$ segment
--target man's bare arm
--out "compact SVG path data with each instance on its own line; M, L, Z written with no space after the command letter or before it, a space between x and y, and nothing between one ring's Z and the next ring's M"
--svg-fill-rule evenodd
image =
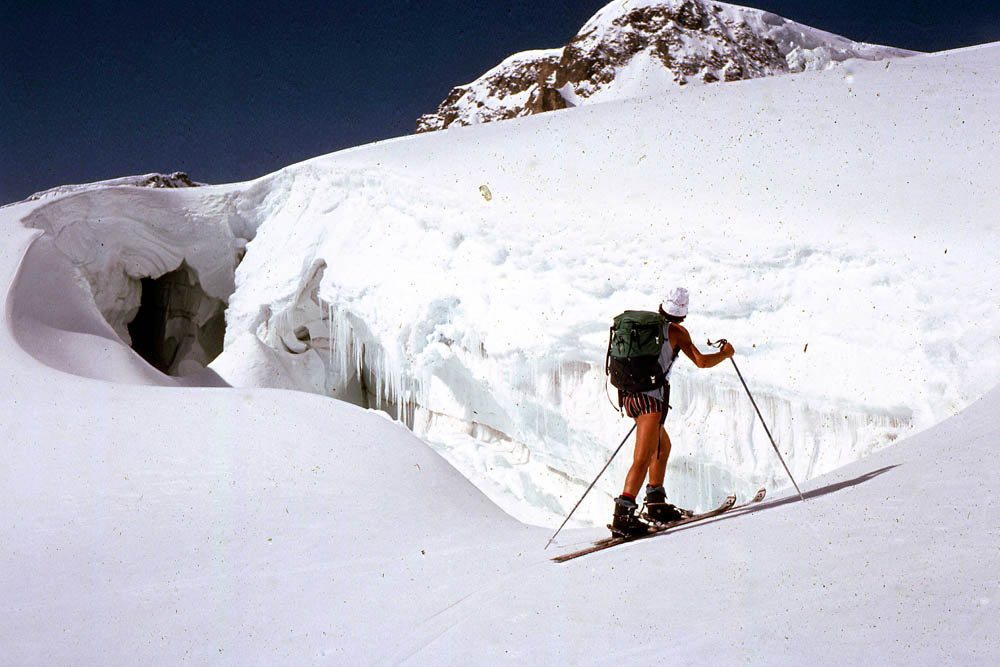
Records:
M734 349L729 343L725 344L719 352L707 354L702 354L694 345L687 330L682 326L674 324L669 331L671 345L677 350L678 346L698 368L711 368L726 360L734 355Z

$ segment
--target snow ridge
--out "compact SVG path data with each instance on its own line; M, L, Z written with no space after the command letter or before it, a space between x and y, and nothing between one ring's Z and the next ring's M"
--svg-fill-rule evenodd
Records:
M208 184L192 181L186 172L174 172L170 174L153 173L115 178L83 184L62 185L32 194L23 202L37 201L67 194L115 186L125 186L149 188L184 188L204 186ZM11 206L20 202L14 202L3 206Z

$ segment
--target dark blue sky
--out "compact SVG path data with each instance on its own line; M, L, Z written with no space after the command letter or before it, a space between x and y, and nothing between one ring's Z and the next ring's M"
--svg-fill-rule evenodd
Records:
M477 3L427 0L415 1L296 3L250 0L235 2L20 2L0 1L0 204L52 186L155 171L187 171L196 181L219 182L246 180L310 157L377 140L412 133L417 116L436 109L452 86L470 81L514 51L564 45L605 0L544 0ZM747 4L854 39L930 52L1000 40L1000 3L995 1L745 0Z

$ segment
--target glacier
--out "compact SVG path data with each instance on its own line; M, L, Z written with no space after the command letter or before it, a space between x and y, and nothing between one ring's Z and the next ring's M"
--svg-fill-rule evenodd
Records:
M997 101L996 75L981 51L970 49L883 63L848 62L838 69L706 87L383 142L306 161L249 183L171 191L100 185L40 201L24 219L61 253L119 337L138 306L138 282L190 265L208 294L227 303L225 351L205 369L235 386L282 387L323 394L386 413L426 440L507 512L531 524L554 525L572 506L631 426L613 407L602 369L610 319L625 308L654 309L673 285L686 285L693 294L687 325L696 343L724 336L736 346L738 361L790 468L800 483L872 452L961 410L992 386L998 370L997 258L980 240L996 236L997 135L964 133L964 125L988 126ZM676 503L701 509L727 494L788 483L736 376L725 366L702 372L682 362L675 374L667 427L675 446L666 486ZM620 455L574 518L603 524L629 462Z

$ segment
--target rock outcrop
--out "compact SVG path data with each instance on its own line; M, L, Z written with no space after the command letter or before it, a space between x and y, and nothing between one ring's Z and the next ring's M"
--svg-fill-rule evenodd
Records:
M168 175L157 173L149 174L135 178L139 179L133 184L139 187L166 188L197 187L204 184L195 182L191 180L187 173L183 172L174 172Z
M523 52L510 57L471 84L454 88L440 106L437 113L421 116L417 123L417 132L443 129L456 122L461 125L499 120L566 107L566 101L559 92L546 83L553 80L560 65L562 50Z

